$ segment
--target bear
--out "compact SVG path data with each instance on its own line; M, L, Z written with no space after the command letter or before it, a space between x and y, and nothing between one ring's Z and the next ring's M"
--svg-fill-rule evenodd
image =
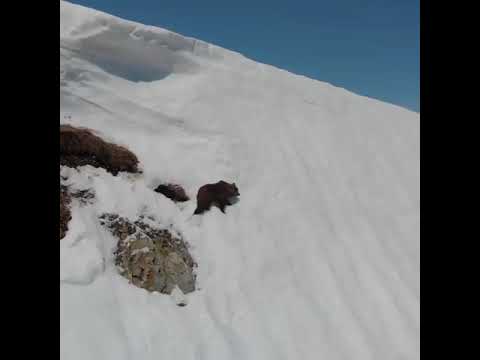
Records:
M173 184L160 184L154 191L162 194L168 198L175 202L184 202L189 200L189 198L186 194L184 189L179 185Z
M208 184L204 185L198 190L197 199L197 207L194 214L201 214L206 211L210 209L211 205L217 206L224 214L226 205L232 205L240 194L237 187L235 183L231 184L222 180L214 184Z

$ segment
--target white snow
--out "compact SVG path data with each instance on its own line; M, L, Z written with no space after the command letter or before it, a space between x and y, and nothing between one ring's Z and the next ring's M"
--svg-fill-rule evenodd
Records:
M382 360L419 359L419 114L351 93L345 90L246 59L239 54L164 30L127 21L61 0L60 49L60 122L92 128L106 139L130 148L139 157L144 173L138 177L124 174L114 177L103 170L86 167L80 172L64 169L73 188L94 188L96 203L82 207L74 199L69 233L60 243L60 280L61 356L63 360L181 359L210 360L375 359ZM140 214L153 215L158 222L182 232L198 265L198 291L187 295L188 306L180 307L168 296L130 286L113 265L114 237L99 224L97 217L107 211L134 219ZM200 185L221 180L236 182L241 194L240 201L226 210L226 216L215 208L201 216L191 216L196 206L195 200L179 205L152 191L162 181L181 184L193 200Z
M187 300L184 293L182 291L178 286L175 286L171 294L172 298L177 306L186 306L187 304Z

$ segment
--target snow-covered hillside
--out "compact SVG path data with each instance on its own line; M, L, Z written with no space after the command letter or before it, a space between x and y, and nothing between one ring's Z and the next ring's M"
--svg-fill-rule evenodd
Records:
M91 128L110 141L126 146L138 156L144 174L113 176L102 169L86 167L80 172L64 168L72 188L94 188L97 202L90 206L73 205L69 232L60 242L61 358L65 360L151 360L163 359L228 360L308 360L419 359L419 114L351 93L345 90L246 59L239 54L164 30L130 22L63 1L60 2L60 122ZM187 295L188 306L177 307L170 296L148 292L130 285L118 272L113 263L114 237L98 224L98 216L106 211L130 218L143 214L153 214L163 223L173 225L192 246L191 252L198 264L198 290ZM183 185L193 200L200 185L220 180L235 181L241 193L240 202L228 208L225 215L215 208L201 216L191 216L195 208L195 200L178 205L151 190L163 180Z

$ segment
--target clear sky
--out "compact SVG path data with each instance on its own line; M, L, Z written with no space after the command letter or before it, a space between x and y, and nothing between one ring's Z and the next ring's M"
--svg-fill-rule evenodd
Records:
M417 0L236 0L69 0L74 3L97 9L127 19L164 28L236 51L254 60L342 87L356 93L398 105L419 112L419 52L420 4Z

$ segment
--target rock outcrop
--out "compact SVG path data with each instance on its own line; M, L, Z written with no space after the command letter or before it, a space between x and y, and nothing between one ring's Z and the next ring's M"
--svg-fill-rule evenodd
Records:
M155 291L169 295L176 286L185 294L194 291L196 278L194 272L195 264L188 250L188 246L181 237L172 234L169 230L159 228L153 220L142 216L137 221L131 221L114 214L103 214L100 218L101 224L107 227L114 236L118 238L118 244L115 253L115 263L121 275L127 278L132 284L150 291Z
M60 188L60 240L64 238L68 229L68 224L71 219L71 214L69 206L71 199L70 195L68 191L67 187L61 185Z

